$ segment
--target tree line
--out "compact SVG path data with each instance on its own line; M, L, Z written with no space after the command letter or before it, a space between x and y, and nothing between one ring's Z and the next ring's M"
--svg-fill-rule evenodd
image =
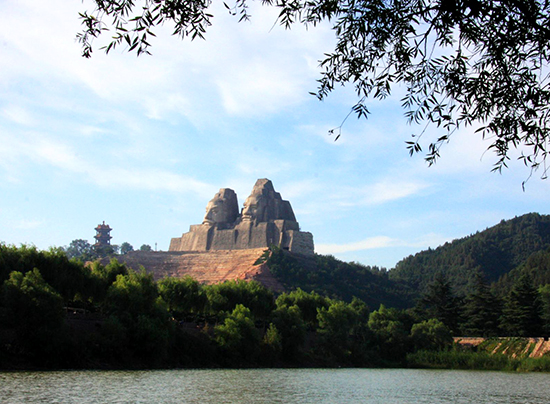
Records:
M531 336L545 336L550 334L550 281L547 277L546 268L550 268L549 250L539 251L533 254L521 265L495 283L490 283L490 277L478 267L464 280L458 284L442 270L430 274L431 281L426 279L422 292L415 291L420 285L414 282L410 284L405 280L393 279L390 271L380 268L342 262L331 256L316 255L312 260L293 256L276 247L271 247L271 251L265 254L265 259L272 273L287 287L298 286L307 291L316 291L333 298L350 301L353 296L359 297L371 307L385 306L399 308L412 315L415 319L425 321L434 317L447 326L456 337L461 335L485 337L508 336L516 337Z
M550 284L546 284L537 288L530 274L526 273L519 277L513 284L507 294L501 297L491 289L481 273L477 273L470 290L466 295L458 295L454 292L450 282L442 275L437 276L435 280L428 285L427 291L417 302L416 306L412 309L421 318L437 318L451 330L455 336L494 337L500 336L519 337L538 337L550 335Z
M232 281L211 285L204 285L189 277L154 280L151 274L130 269L114 259L108 264L88 263L68 258L62 248L43 251L27 246L15 247L1 244L0 249L0 362L2 368L67 368L217 367L278 366L407 366L407 355L417 352L451 349L454 335L489 336L498 335L521 336L542 336L550 330L550 285L536 289L528 275L520 277L504 300L495 296L480 275L470 294L457 298L445 277L438 277L413 308L403 309L382 305L370 307L362 300L354 297L346 301L299 288L277 296L257 282Z
M127 368L144 367L182 367L301 366L377 366L402 363L406 353L418 349L439 349L452 343L450 330L438 320L419 321L407 311L382 306L372 312L364 302L356 298L348 302L297 289L277 296L257 282L232 281L211 285L204 285L191 278L167 278L156 281L145 271L134 271L114 259L106 265L95 262L85 265L80 261L69 259L61 248L41 252L34 247L0 245L0 280L2 284L0 295L0 362L4 368L31 367L48 368L71 367Z
M123 255L133 251L135 251L133 246L128 242L124 242L119 245L112 244L99 246L90 244L87 240L81 239L75 239L67 246L61 248L69 258L74 258L85 262L94 260L105 257L117 255ZM142 244L138 251L152 251L152 247L147 244Z

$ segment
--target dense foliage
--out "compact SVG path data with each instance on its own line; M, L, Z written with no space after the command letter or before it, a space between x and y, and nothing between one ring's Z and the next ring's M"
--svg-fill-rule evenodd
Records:
M117 367L134 368L138 367L269 366L373 366L387 364L403 364L406 353L420 347L447 348L451 341L441 336L450 331L442 324L419 325L411 335L416 319L400 309L382 307L371 312L363 301L354 298L347 302L299 289L277 296L257 282L229 281L213 285L203 285L188 277L183 279L167 278L157 282L147 272L130 270L115 260L106 265L96 262L85 265L79 261L70 260L59 250L41 251L25 246L19 247L0 245L2 284L0 291L0 368Z
M387 315L404 302L414 309L403 312L397 311L403 324L413 320L405 320L409 316L416 322L429 322L435 318L455 335L465 335L482 337L501 336L533 336L550 335L550 282L546 283L537 266L529 266L530 270L521 270L523 266L511 272L519 275L505 278L510 282L508 288L489 287L488 277L479 266L473 268L466 279L460 278L461 271L454 273L459 282L441 270L435 271L423 280L423 292L416 295L410 291L418 287L414 283L408 287L404 280L397 282L387 272L354 264L347 264L332 257L316 256L313 260L293 255L273 247L271 255L266 252L266 260L275 275L289 288L300 286L312 292L316 291L349 301L349 293L359 297L373 308L380 306L380 313ZM522 251L521 247L530 245L536 248L546 245L543 237L546 221L538 222L538 215L528 215L521 218L530 224L523 227L512 221L512 226L520 230L530 226L538 231L526 230L524 234L529 241L522 243L513 231L501 229L511 224L504 222L484 234L486 242L500 234L507 234L508 238L503 244L510 248L510 243L515 242L519 245L518 251ZM547 250L532 255L526 262L541 263ZM401 299L390 300L389 290ZM393 338L397 338L399 329L394 327ZM319 263L330 263L325 267L315 265ZM398 349L399 343L393 345L394 350ZM509 240L510 232L515 237ZM384 340L391 340L387 334ZM410 324L404 328L410 330Z
M72 258L80 260L84 262L91 261L104 257L112 256L118 253L120 249L117 245L92 245L87 240L79 239L74 239L68 246L61 248L66 254L68 258ZM130 244L126 243L122 243L125 244Z
M417 293L405 283L399 280L390 279L387 272L384 268L372 267L354 263L347 263L339 260L329 255L315 255L311 260L307 257L291 255L276 247L271 247L271 254L267 255L266 260L272 274L288 289L300 288L306 291L315 291L324 295L350 302L354 296L361 299L371 308L376 308L381 304L392 307L405 308L414 305L413 300Z
M511 285L523 270L511 271L522 264L530 273L534 267L542 269L532 276L537 281L536 286L550 282L550 277L546 272L546 266L550 261L544 252L550 247L550 216L530 213L501 223L482 232L448 243L436 249L430 249L408 257L399 262L394 269L389 272L389 279L403 281L422 292L426 291L427 286L439 274L443 274L451 283L457 293L463 295L470 291L475 281L476 274L480 272L489 283L497 282L500 278L502 283L497 283L497 292L502 295L507 293Z
M89 368L307 366L427 366L428 357L435 362L455 359L475 361L484 359L456 354L426 354L450 350L453 335L490 336L547 336L550 330L550 284L538 286L527 273L516 279L503 297L494 294L479 271L469 293L459 295L449 279L441 274L429 284L413 309L397 308L388 298L408 290L401 284L390 280L385 273L354 264L345 265L331 257L316 256L313 260L305 260L276 249L262 257L288 282L294 276L311 290L296 288L278 296L255 281L229 281L212 285L204 285L189 277L156 280L143 270L135 271L113 259L106 265L71 260L60 250L41 251L29 246L16 247L0 244L0 368ZM307 262L319 263L319 271L311 276L306 275ZM353 294L360 293L369 300L369 305ZM380 305L381 298L391 302Z
M541 285L550 284L550 246L548 248L534 252L522 263L500 278L495 285L495 289L505 292L509 291L514 281L523 275L528 275L532 278L536 285Z
M549 295L550 284L536 289L532 280L527 274L516 280L509 293L502 298L492 293L482 277L478 274L475 287L466 296L457 296L453 290L449 281L441 276L428 285L428 290L419 300L413 311L415 318L424 320L437 319L447 327L455 336L462 335L480 337L507 336L520 337L534 337L547 336L550 329L550 299Z
M124 255L134 251L134 247L129 242L123 242L120 246L112 244L102 245L92 245L87 240L81 239L75 239L67 246L59 248L64 251L68 258L79 260L83 262L92 261L108 257L114 257L117 255ZM139 251L154 251L150 245L144 244L139 249Z

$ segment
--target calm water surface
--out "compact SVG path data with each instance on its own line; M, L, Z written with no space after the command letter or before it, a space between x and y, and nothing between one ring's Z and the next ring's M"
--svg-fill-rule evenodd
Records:
M50 372L0 372L0 403L216 403L336 403L340 404L357 403L415 403L445 403L500 404L550 403L550 374L532 373L526 374L495 372L387 369L256 369L252 370L180 370L158 371L72 371Z

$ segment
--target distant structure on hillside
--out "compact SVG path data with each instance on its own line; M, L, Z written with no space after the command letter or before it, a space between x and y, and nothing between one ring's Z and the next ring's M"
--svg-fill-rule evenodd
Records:
M250 195L246 200L240 214L236 194L232 189L222 188L207 205L203 223L199 225L191 225L189 231L178 238L172 238L169 251L201 251L247 249L260 248L276 245L283 249L311 256L314 252L313 236L310 232L301 232L289 201L282 199L280 194L274 190L272 182L267 179L258 179Z
M105 224L104 220L103 223L98 225L95 229L97 234L93 237L96 239L95 247L102 247L109 246L112 236L110 236L110 231L113 229L109 227L110 226Z

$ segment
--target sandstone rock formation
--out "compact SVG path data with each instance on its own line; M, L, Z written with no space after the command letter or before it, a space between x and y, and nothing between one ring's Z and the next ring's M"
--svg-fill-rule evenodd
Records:
M245 202L240 215L238 211L237 196L233 190L226 188L222 188L207 205L203 224L190 226L190 231L177 238L171 240L169 251L200 251L235 250L263 248L275 245L287 250L301 254L310 255L314 253L313 237L311 233L300 231L299 225L289 202L282 199L281 195L275 190L271 181L267 179L259 179L254 186L252 192Z

